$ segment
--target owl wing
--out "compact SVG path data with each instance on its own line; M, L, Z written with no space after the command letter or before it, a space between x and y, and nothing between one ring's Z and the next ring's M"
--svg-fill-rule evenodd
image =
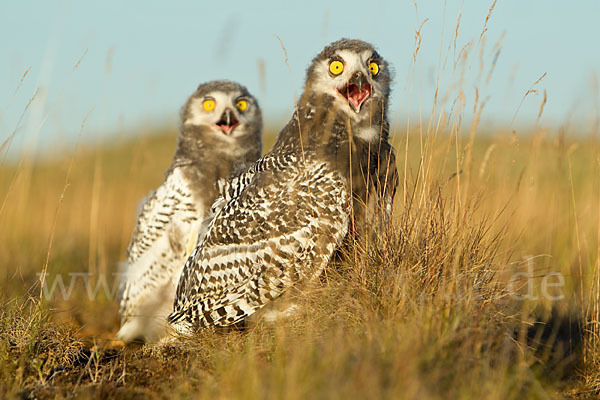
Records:
M121 313L125 318L142 298L152 295L152 289L165 284L170 280L175 280L175 286L178 273L195 243L196 236L193 232L198 230L202 215L201 205L194 201L193 195L180 170L175 168L169 175L163 184L155 191L150 194L143 203L137 221L127 252L128 256L121 278L120 289L120 299Z
M382 141L379 145L364 152L364 158L360 160L360 168L355 169L352 182L353 196L353 219L351 224L353 233L359 237L370 237L375 238L377 234L388 227L392 216L393 202L398 183L398 174L394 148L388 143Z
M399 182L399 177L396 162L396 157L394 148L388 143L383 142L377 156L376 165L376 169L373 180L378 201L378 208L383 211L381 216L383 224L387 222L392 218L393 202Z
M339 174L329 170L327 163L311 162L302 163L294 155L283 157L265 156L241 177L239 183L232 182L228 190L229 201L223 197L201 243L197 246L185 266L178 286L173 312L168 320L178 329L185 331L190 327L211 325L224 326L235 324L281 294L288 287L300 281L309 280L319 275L346 233L350 211L346 182Z
M217 181L216 185L218 196L215 200L206 216L203 220L201 224L195 245L201 242L206 234L214 218L226 204L241 193L247 185L251 183L256 176L262 172L270 169L277 168L273 158L262 158L246 169L242 169L228 178L222 178Z

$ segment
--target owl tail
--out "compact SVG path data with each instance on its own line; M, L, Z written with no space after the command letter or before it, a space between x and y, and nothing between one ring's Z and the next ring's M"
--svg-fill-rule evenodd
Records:
M170 314L167 320L171 326L171 327L177 334L182 335L188 336L193 334L194 330L191 324L186 320L183 312L175 312Z

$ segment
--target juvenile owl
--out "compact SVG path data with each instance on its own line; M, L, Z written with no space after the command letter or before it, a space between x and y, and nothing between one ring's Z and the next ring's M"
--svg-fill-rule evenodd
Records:
M228 177L254 162L260 157L262 145L261 141L262 121L261 111L256 100L245 87L231 81L214 81L200 85L182 107L180 133L174 158L162 185L148 196L142 206L127 252L127 260L120 287L120 302L121 328L116 336L127 343L134 340L155 341L166 333L166 318L172 310L176 286L185 261L196 243L201 223L207 216L211 205L217 196L217 181Z
M213 207L214 216L205 234L185 265L178 285L173 311L168 320L178 332L186 334L205 326L226 326L238 323L281 295L291 286L308 282L319 276L342 240L354 227L371 223L378 214L384 223L389 216L397 179L394 153L388 141L389 126L387 112L391 78L388 65L370 44L357 40L342 39L329 45L315 57L307 71L305 87L291 119L279 134L274 148L246 171L229 180Z

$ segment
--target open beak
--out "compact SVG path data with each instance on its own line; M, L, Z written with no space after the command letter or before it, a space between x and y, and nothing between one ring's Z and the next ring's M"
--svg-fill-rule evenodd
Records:
M351 78L347 84L337 91L348 101L348 103L357 114L360 110L361 106L371 95L372 91L372 87L363 73L358 70Z
M236 118L234 113L231 109L227 108L223 113L219 120L216 124L224 133L228 135L239 125L239 121Z

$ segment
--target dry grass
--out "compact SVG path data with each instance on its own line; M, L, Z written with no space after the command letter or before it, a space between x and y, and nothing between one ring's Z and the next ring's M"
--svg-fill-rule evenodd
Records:
M480 125L489 83L501 48L502 36L493 47L491 64L486 58L487 25L495 6L493 1L478 39L457 48L461 17L459 13L451 39L442 37L433 111L393 131L401 180L393 220L372 243L357 243L328 267L319 285L296 295L303 312L272 327L260 323L243 331L203 332L194 339L161 346L132 346L116 351L109 346L118 328L117 305L110 294L118 262L123 259L140 199L159 184L175 150L175 131L81 149L48 162L22 157L16 164L0 164L0 397L156 398L328 398L485 399L592 398L600 396L600 141L564 127L557 130L539 127L547 97L545 90L533 128L515 132L513 124L523 103L541 92L542 75L525 94L508 129L490 132ZM405 102L415 102L423 28L427 29L426 19L421 20L415 3L418 21L411 64L404 83ZM62 296L59 287L51 298L40 300L40 272L47 266L49 287L61 276L68 292L71 274L78 274L69 296ZM466 77L478 74L480 80L469 92L475 99L468 103ZM107 289L89 297L95 285L105 282ZM267 135L265 149L271 148L273 132ZM89 274L88 288L82 275Z
M74 165L58 216L48 266L48 285L61 273L68 284L68 273L93 273L92 283L106 275L111 286L117 262L123 258L139 199L160 182L174 148L174 132L100 148L82 149L73 157L0 169L3 207L0 234L3 304L0 329L1 394L7 397L146 397L150 396L250 398L553 398L599 388L599 351L596 338L598 317L596 271L600 199L597 162L600 146L597 141L538 131L521 140L500 131L472 141L469 148L451 135L440 134L423 142L412 131L395 146L409 150L397 157L401 172L407 165L406 181L399 186L394 223L369 246L360 243L330 267L317 288L298 294L303 313L275 327L260 324L242 332L206 332L192 341L165 346L130 347L123 350L103 350L118 329L117 306L102 290L90 300L82 280L75 282L71 296L64 300L58 290L54 297L38 306L39 278L46 257L56 211L71 160ZM559 272L565 276L565 287L547 289L551 295L563 294L566 298L555 302L544 298L541 283L548 272ZM533 279L508 283L514 272L528 270L524 257L533 256ZM525 295L530 283L536 300L516 300L507 293L512 286ZM461 165L468 150L471 158L468 170ZM583 328L589 329L585 348L581 345ZM456 176L457 158L462 172Z

